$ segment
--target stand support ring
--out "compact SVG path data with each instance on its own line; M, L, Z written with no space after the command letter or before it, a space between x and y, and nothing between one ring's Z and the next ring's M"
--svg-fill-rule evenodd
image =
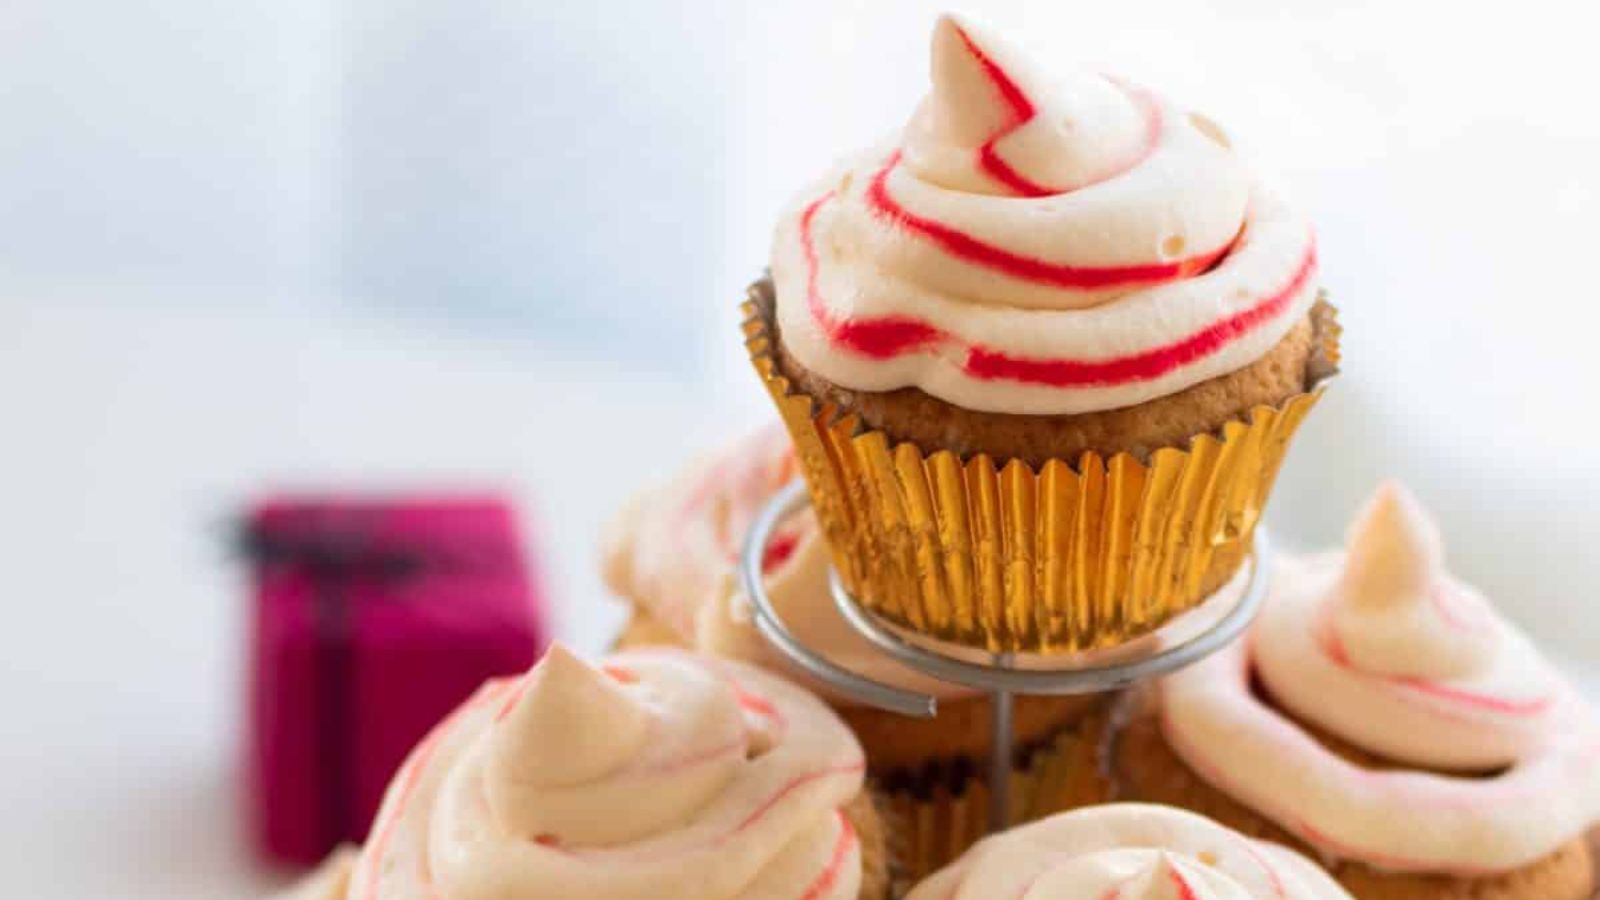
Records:
M1229 609L1201 632L1164 647L1161 637L1171 623L1145 637L1156 650L1126 658L1084 661L1083 654L1060 656L1069 665L1053 669L1036 666L1037 654L1025 666L1010 652L989 654L987 663L958 658L956 647L947 653L911 640L867 611L845 588L835 569L829 568L831 598L848 624L877 648L908 667L935 679L987 692L991 699L990 810L990 831L1000 830L1009 824L1009 786L1014 745L1013 704L1014 695L1060 695L1107 692L1177 670L1219 650L1241 634L1257 614L1266 595L1270 541L1265 530L1256 529L1243 592ZM755 611L754 623L763 636L791 661L836 692L859 703L913 717L933 717L937 711L937 697L873 680L833 663L795 638L778 614L764 586L762 561L779 523L808 504L804 483L798 480L782 489L753 521L740 557L739 572L742 586ZM1201 607L1224 600L1220 592Z

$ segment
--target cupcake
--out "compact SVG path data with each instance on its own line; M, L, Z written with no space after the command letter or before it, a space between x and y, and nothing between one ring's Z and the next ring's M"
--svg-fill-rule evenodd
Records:
M613 593L629 603L629 620L617 642L620 647L666 643L692 647L715 629L711 598L727 595L736 588L738 559L748 530L764 505L799 473L792 445L780 427L770 426L746 434L720 449L690 461L666 483L635 493L604 530L601 551L602 577ZM792 558L803 534L815 528L808 517L797 516L781 525L762 562L768 573L783 568Z
M346 897L369 900L489 898L728 898L761 896L880 900L889 890L885 833L863 784L864 761L858 743L825 705L792 684L754 668L665 649L622 653L592 667L557 645L523 679L491 681L420 744L396 775L350 878Z
M1345 552L1285 561L1275 576L1270 598L1248 639L1158 684L1150 710L1135 711L1114 742L1113 769L1120 796L1186 806L1243 831L1316 851L1351 892L1366 899L1500 898L1504 900L1589 900L1595 888L1591 856L1582 836L1600 817L1600 720L1523 635L1497 614L1482 595L1445 572L1438 528L1405 489L1390 483L1380 489L1351 528Z
M1171 807L1137 804L1112 804L1065 813L986 839L955 864L916 886L906 900L984 900L999 897L1027 900L1293 900L1349 900L1350 895L1309 860L1279 845L1253 840L1198 815Z
M1253 177L1217 125L1127 81L1095 74L1050 77L995 33L966 18L944 16L932 35L932 89L896 140L851 158L801 193L776 230L769 277L753 285L745 309L746 348L792 435L835 563L854 594L880 617L911 632L992 651L1065 652L1113 644L1149 631L1208 597L1238 570L1290 439L1337 362L1337 324L1319 295L1315 244L1310 224Z
M853 730L865 749L869 772L896 821L901 861L912 875L923 874L949 861L986 832L989 713L988 695L930 678L891 660L847 625L828 593L828 551L809 510L784 521L764 556L765 584L776 611L800 641L838 665L888 685L936 695L940 712L934 719L914 719L854 703L813 680L767 643L754 624L754 612L738 581L737 559L750 523L779 490L799 476L791 442L776 423L741 438L722 451L692 463L671 482L634 498L609 528L603 555L606 582L631 605L631 619L618 642L621 648L664 643L773 669L818 692ZM1096 763L1110 698L1018 696L1014 708L1016 746L1013 809L1024 819L1105 799L1106 786Z

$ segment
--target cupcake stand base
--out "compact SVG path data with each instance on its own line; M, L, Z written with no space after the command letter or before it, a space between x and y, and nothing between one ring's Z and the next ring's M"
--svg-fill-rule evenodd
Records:
M1170 624L1124 647L1090 653L1019 657L1012 653L993 653L912 638L867 612L845 588L834 570L829 573L832 598L848 623L877 648L907 666L936 679L987 692L992 699L988 826L991 832L1006 828L1010 822L1008 786L1013 748L1012 700L1016 694L1059 695L1107 692L1174 671L1212 654L1240 635L1255 616L1265 595L1270 548L1266 531L1257 528L1241 589L1232 585ZM755 610L755 623L764 637L795 664L836 691L860 703L913 717L934 717L937 713L937 698L874 681L832 663L798 641L779 618L764 588L761 561L778 525L808 504L804 483L796 481L774 497L752 524L739 562L742 585Z

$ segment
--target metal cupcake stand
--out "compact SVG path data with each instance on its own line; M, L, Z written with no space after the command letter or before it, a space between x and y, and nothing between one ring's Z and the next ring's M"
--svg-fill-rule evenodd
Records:
M1223 590L1194 610L1126 648L1127 652L1020 658L1014 653L991 653L909 638L864 609L831 568L829 582L833 601L849 625L877 648L900 663L935 679L988 693L991 701L988 827L991 832L1006 828L1011 821L1009 788L1014 747L1013 700L1016 695L1070 695L1112 691L1180 669L1219 650L1238 637L1255 617L1266 593L1271 545L1264 529L1257 528L1242 590ZM932 718L938 713L936 697L878 682L834 664L797 640L776 612L762 579L762 560L779 524L810 504L803 481L795 481L775 496L752 523L739 562L741 582L755 610L755 623L763 636L791 661L841 695L860 703L911 717ZM1195 633L1180 633L1180 626L1196 618L1206 623Z

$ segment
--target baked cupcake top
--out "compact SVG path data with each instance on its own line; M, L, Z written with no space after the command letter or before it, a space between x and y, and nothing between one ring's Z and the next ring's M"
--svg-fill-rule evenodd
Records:
M1278 845L1253 840L1198 815L1171 807L1139 804L1111 804L1059 814L981 841L951 866L922 881L908 896L908 900L983 900L1000 897L1028 900L1077 900L1081 898L1123 900L1348 900L1349 894L1310 861Z
M768 644L755 627L753 609L740 584L737 566L750 523L779 490L800 476L792 443L779 423L772 423L687 467L669 483L638 495L609 526L603 548L603 568L608 585L674 631L684 644L711 655L743 660L781 671L821 693L829 694ZM764 574L768 595L780 617L802 643L838 665L885 684L947 698L972 694L971 689L929 678L892 660L850 627L838 611L828 591L829 554L810 508L783 522L764 556Z
M1025 414L1078 413L1133 405L1244 367L1267 353L1316 300L1316 254L1310 225L1255 181L1218 126L1132 83L1100 74L1049 75L991 30L967 18L945 15L936 24L932 45L932 89L896 140L849 159L802 194L780 220L771 259L784 346L809 370L843 387L874 392L912 386L954 405L977 411Z
M1392 482L1381 487L1350 528L1345 552L1283 562L1275 576L1271 596L1248 641L1163 681L1160 687L1163 732L1178 754L1200 775L1327 854L1393 870L1474 874L1515 869L1558 849L1600 819L1600 728L1590 708L1514 626L1499 616L1483 596L1445 571L1438 528L1407 490ZM1302 721L1383 762L1383 768L1358 764L1331 750Z
M863 788L863 758L855 738L821 702L793 685L748 667L666 650L619 653L595 668L556 645L525 678L489 683L419 745L394 779L352 878L350 896L362 900L495 897L594 899L607 898L799 896L853 900L860 890L862 852L844 808Z

